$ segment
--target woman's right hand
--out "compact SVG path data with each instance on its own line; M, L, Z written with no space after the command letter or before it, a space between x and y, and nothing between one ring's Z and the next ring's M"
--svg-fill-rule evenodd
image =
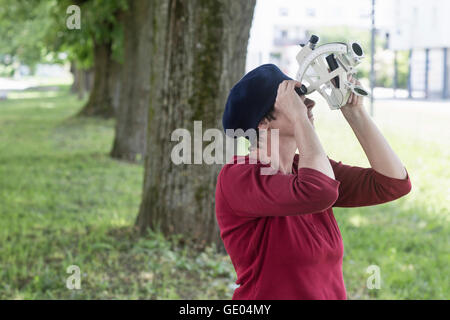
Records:
M306 106L300 97L295 91L295 87L301 87L301 83L297 81L293 80L286 80L279 84L275 105L275 109L284 114L294 123L298 118L303 116L307 118L307 108Z

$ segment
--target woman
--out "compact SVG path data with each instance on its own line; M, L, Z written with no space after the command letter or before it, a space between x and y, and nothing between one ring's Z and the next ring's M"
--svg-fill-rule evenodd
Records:
M342 270L343 244L339 229L333 214L332 207L354 207L374 205L394 200L408 193L411 188L409 177L403 165L364 109L362 98L351 94L347 104L341 110L357 137L370 163L372 168L353 167L328 159L314 130L312 112L314 101L298 95L295 90L301 84L285 76L275 65L263 65L250 72L236 84L230 92L223 118L224 129L255 129L266 137L253 144L251 153L243 159L236 157L222 168L218 178L216 190L216 214L223 242L236 270L238 287L232 299L347 299ZM279 148L271 148L271 133L274 129L279 131ZM261 169L272 166L277 172L271 175L261 174Z

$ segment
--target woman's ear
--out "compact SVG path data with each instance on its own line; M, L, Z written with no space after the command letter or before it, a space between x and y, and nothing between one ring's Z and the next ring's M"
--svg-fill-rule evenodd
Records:
M270 125L269 121L265 120L267 119L263 119L259 122L258 129L261 130L265 130L269 129Z

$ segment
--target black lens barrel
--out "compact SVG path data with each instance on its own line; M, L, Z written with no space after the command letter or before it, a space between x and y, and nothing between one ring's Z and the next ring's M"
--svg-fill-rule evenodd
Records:
M301 87L295 87L295 90L299 96L303 96L306 95L307 91L307 89L305 85L301 85Z

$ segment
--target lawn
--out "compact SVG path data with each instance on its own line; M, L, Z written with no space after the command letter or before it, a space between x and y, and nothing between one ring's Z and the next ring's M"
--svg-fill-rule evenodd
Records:
M108 157L113 137L114 121L74 117L84 102L70 95L66 86L56 93L36 92L15 95L12 100L0 101L0 242L0 299L228 299L232 296L235 274L228 257L211 248L200 254L179 245L176 236L167 240L156 232L139 238L133 228L140 200L143 169L140 165L118 162ZM350 299L450 299L448 267L449 263L450 175L448 168L450 157L450 142L449 135L450 105L382 101L377 104L377 121L406 165L413 183L413 190L407 197L388 204L368 208L336 209L335 214L345 241L344 276ZM316 114L317 130L331 158L351 164L367 165L363 153L339 113L327 110L325 106L318 104ZM380 290L369 290L366 285L368 265L380 266L382 284ZM72 264L81 268L81 290L66 289L67 269Z

